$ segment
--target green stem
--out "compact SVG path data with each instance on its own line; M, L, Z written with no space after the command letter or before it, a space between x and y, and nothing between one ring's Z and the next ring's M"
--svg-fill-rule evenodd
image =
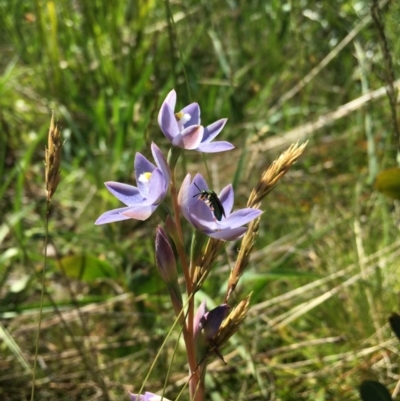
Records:
M45 286L45 274L47 263L48 234L48 230L50 209L50 201L51 200L47 199L46 208L45 234L44 255L44 263L42 271L41 284L41 292L39 314L38 328L35 343L35 351L34 360L32 381L31 396L31 401L34 401L35 388L36 372L37 363L38 357L38 351L40 335L42 318L43 310L44 290Z

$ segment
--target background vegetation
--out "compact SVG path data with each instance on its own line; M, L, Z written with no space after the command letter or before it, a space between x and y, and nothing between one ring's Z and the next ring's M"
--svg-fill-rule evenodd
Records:
M210 400L358 400L358 385L365 379L380 380L393 392L399 379L399 347L387 324L388 314L398 309L400 239L398 235L400 211L398 203L376 192L372 185L377 172L397 164L393 111L383 88L390 79L388 59L392 59L394 76L398 76L400 4L383 1L380 26L371 16L371 2L359 0L315 1L250 0L165 2L150 0L94 0L28 1L0 0L0 178L1 217L0 222L0 399L9 401L29 399L43 264L45 194L43 157L52 108L62 125L65 140L61 182L52 203L49 253L51 257L46 274L45 312L42 325L36 395L36 400L127 400L126 391L139 388L174 318L154 261L154 238L157 216L145 222L130 221L98 227L92 224L101 213L120 204L102 186L108 180L133 183L133 158L137 151L149 156L149 142L154 141L166 152L168 145L157 124L157 112L168 90L176 88L180 107L191 101L199 101L204 125L226 116L230 121L221 135L236 146L235 151L206 158L215 191L234 181L237 207L242 207L262 170L292 142L309 139L305 155L269 196L257 249L241 288L243 296L253 291L251 314L224 354L228 365L216 359L210 366L207 385ZM210 308L214 302L220 303L229 264L241 243L230 243L204 288ZM174 332L145 388L155 392L162 388L178 334ZM173 400L187 378L182 346L172 364L166 395ZM182 172L206 172L202 157L189 152L182 164ZM383 32L389 52L383 50Z

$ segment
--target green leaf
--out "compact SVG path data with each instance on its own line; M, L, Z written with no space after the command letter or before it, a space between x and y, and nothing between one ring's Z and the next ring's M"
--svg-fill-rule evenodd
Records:
M103 260L101 260L91 255L84 255L75 255L64 257L57 262L59 268L69 277L88 282L92 282L100 278L117 278L117 273L112 266Z
M387 196L394 199L400 199L400 168L398 167L388 169L384 170L377 175L374 185L375 189Z
M376 381L364 381L360 387L360 396L363 401L392 401L391 395L385 386L380 383Z

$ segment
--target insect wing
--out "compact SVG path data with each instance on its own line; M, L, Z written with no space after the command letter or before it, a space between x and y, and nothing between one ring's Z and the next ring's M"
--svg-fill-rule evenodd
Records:
M194 195L193 198L200 195L200 200L208 202L211 209L213 213L215 218L219 221L221 221L222 217L222 216L226 217L223 205L217 195L214 191L208 189L206 190L201 190L195 182L193 183L200 192Z
M208 198L212 207L213 212L215 217L218 221L221 221L222 217L222 216L226 217L225 213L224 208L220 200L214 191L210 191Z

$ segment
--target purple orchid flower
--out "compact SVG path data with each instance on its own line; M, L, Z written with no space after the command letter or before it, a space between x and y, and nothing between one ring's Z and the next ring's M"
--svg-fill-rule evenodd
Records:
M211 208L204 200L200 199L202 195L194 196L200 192L196 185L202 190L206 190L208 187L206 182L200 174L197 174L192 183L190 173L185 178L179 191L178 200L183 216L198 230L211 237L222 240L229 241L237 239L244 235L248 227L242 227L259 216L262 212L260 209L246 208L231 212L233 206L234 196L233 188L231 184L225 187L218 196L224 210L226 217L222 217L220 222L216 219Z
M160 128L170 142L175 146L186 149L207 153L212 153L226 151L235 147L227 141L210 142L221 132L226 123L227 119L221 119L209 125L205 128L200 125L200 106L196 103L192 103L184 108L179 112L175 113L176 99L176 94L175 90L171 90L168 94L163 103L159 112L158 121Z
M158 146L152 143L151 148L154 159L157 165L157 167L150 162L140 153L136 153L135 160L135 171L137 187L117 182L106 182L105 184L108 190L117 198L127 206L122 208L114 209L106 212L99 217L94 224L99 225L128 219L145 220L149 218L163 200L167 192L170 180L170 173L168 165Z
M132 401L169 401L167 398L154 394L150 392L145 392L145 394L143 395L141 395L129 393L131 400Z

